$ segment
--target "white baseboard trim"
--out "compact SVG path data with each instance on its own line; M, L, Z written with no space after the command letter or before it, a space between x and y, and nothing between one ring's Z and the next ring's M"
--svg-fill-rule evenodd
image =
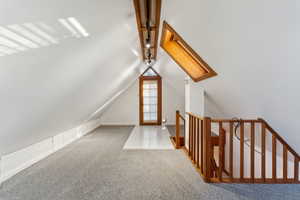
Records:
M100 118L86 123L81 125L77 127L54 136L32 145L12 153L5 155L1 156L0 161L0 184L7 180L18 173L34 164L71 143L83 136L89 133L95 129L100 126Z

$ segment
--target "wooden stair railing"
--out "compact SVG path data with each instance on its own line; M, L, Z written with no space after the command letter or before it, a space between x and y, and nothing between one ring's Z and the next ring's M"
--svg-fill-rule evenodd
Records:
M299 165L300 157L270 125L263 119L250 120L238 119L212 119L208 117L203 118L188 112L188 123L189 129L188 134L189 142L186 151L192 162L200 174L206 182L225 183L299 183ZM237 122L239 125L239 132L236 126ZM218 134L212 132L217 130ZM213 130L212 126L217 128Z
M183 122L184 130L185 132L185 119L181 114L180 116L180 111L177 110L176 113L176 130L175 137L171 137L171 141L173 142L176 149L178 149L184 146L185 144L185 135L184 133L182 137L181 130L181 119Z

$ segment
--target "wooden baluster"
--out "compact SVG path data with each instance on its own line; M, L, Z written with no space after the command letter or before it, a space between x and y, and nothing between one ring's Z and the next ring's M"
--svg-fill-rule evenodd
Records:
M205 117L204 120L204 130L203 141L204 149L203 147L204 152L203 153L204 157L203 162L203 169L204 181L206 182L210 182L210 178L212 177L212 173L211 164L212 157L211 138L211 119L207 117Z
M229 170L230 168L229 172L230 170L229 175L232 182L233 176L233 122L230 122L230 135L229 142L230 147L229 152L230 150L229 159Z
M251 173L251 182L254 183L254 180L255 176L254 178L255 174L254 176L255 168L255 123L253 122L251 122L251 133L250 137L251 137L250 149L251 149L250 153L250 157L251 163L250 161Z
M261 122L261 176L263 180L263 182L267 181L265 180L266 176L266 147L265 148L266 142L266 126L264 122Z
M178 110L176 112L176 136L175 141L176 139L175 143L176 141L176 148L179 148L180 146L180 114Z
M199 147L200 140L199 142L200 136L200 119L197 119L197 149L196 147L197 153L197 168L199 168L200 167L199 162L199 157L200 159L199 153L200 145Z
M287 149L285 145L283 143L283 178L285 183L287 180L287 175L288 171L287 166L287 159L288 161L287 154Z
M192 119L191 121L192 116L190 114L189 117L189 148L188 153L190 157L191 155L191 133L192 131L191 132L192 128L192 122L191 124Z
M299 181L299 161L298 157L295 156L294 159L294 181L297 182Z
M276 182L276 168L277 170L276 161L276 149L277 151L276 146L276 137L273 133L272 135L272 181L275 182Z
M241 183L244 179L244 123L241 119L240 124L240 177Z
M185 118L183 118L183 145L181 146L185 147L186 141L186 125Z
M193 141L194 127L194 118L192 115L192 120L191 124L192 122L191 133L191 158L193 161Z
M194 161L196 164L196 139L197 141L196 137L197 125L197 119L195 116L194 121L194 140L193 149L194 155L193 153L194 157Z
M203 145L204 126L203 120L201 120L201 134L200 138L201 148L201 161L200 163L201 167L201 171L203 175L203 153L204 149L203 151L204 147L203 148L204 143Z
M224 167L223 165L224 159L223 161L224 147L224 134L222 126L222 122L219 122L219 164L218 173L218 177L221 183L222 179L223 167Z

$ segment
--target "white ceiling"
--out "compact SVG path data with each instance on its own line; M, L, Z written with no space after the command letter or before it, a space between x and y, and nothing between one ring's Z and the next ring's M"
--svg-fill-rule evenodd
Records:
M15 52L10 55L1 55L0 60L1 127L0 134L0 154L11 152L72 128L97 115L101 112L100 108L135 79L144 66L140 64L139 51L139 45L135 19L131 1L67 0L53 0L49 1L33 0L24 1L18 0L5 0L1 3L0 12L0 39L3 38L0 47L7 43L7 39L17 44L17 50L12 47L8 48ZM38 47L32 48L27 46L20 41L10 31L7 36L7 30L17 33L11 29L12 25L28 30L24 23L30 23L54 39L53 42L33 31L30 32L48 42L48 45L35 42ZM86 37L77 37L59 22L59 18L68 20L69 16L75 18L90 35ZM49 29L42 28L41 23L46 25ZM19 32L19 36L25 36Z
M0 27L10 29L12 24L23 27L24 23L30 23L40 28L55 39L58 43L48 41L49 45L17 51L10 55L0 55L0 79L1 109L0 154L11 152L74 127L91 118L100 116L103 106L122 91L137 78L144 65L140 63L139 54L140 50L132 0L50 0L3 0L0 9ZM200 83L205 88L210 106L215 108L213 113L207 113L213 117L243 117L247 118L264 117L299 152L297 145L300 141L297 124L300 111L300 91L298 78L300 62L297 55L300 50L299 1L254 0L248 1L233 0L225 1L191 0L187 3L181 0L163 1L162 10L162 20L166 19L175 29L211 66L220 75ZM159 48L158 60L154 68L183 96L185 73ZM59 19L67 20L71 17L75 18L89 33L89 37L77 37L59 23ZM45 23L50 29L40 26Z

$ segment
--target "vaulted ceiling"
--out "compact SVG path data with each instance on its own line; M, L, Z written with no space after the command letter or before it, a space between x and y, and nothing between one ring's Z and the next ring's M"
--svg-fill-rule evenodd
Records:
M62 0L40 1L30 0L26 1L12 0L5 0L0 6L0 47L3 51L0 57L0 81L1 107L0 154L14 151L77 126L89 119L99 116L103 107L109 100L135 80L143 69L139 53L139 45L134 12L132 1L106 1L92 0L88 1L82 0ZM38 37L41 41L35 40L29 44L15 37L14 32L25 39L24 33L13 30L12 26L24 29ZM85 36L71 23L74 18L89 35ZM47 35L42 35L37 31L29 29L25 24L30 24ZM68 29L68 25L72 27L75 33ZM30 46L33 42L37 46ZM53 42L46 36L51 37Z
M0 77L1 110L0 154L11 152L74 127L92 118L99 117L107 103L134 81L145 67L142 61L133 0L88 0L59 0L43 1L29 0L25 1L15 0L3 0L0 9ZM269 121L295 149L300 141L297 124L298 120L300 95L299 80L298 76L300 63L297 55L300 50L299 2L293 1L254 0L245 1L233 0L225 1L192 0L188 2L180 0L162 1L162 20L166 20L205 61L218 72L218 76L200 83L206 90L209 109L211 117L262 117ZM186 75L162 49L158 48L156 63L154 67L162 76L167 81L183 95ZM23 29L44 39L31 38L32 43L17 38L9 32L26 34ZM74 22L80 25L86 32L81 32Z

